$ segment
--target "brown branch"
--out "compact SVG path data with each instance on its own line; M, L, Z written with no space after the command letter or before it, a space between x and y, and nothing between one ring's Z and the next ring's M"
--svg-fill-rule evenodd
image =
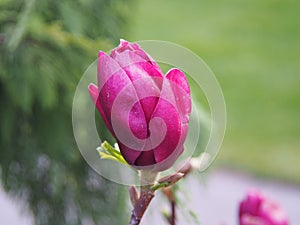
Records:
M129 225L139 225L142 218L145 212L154 196L154 192L151 188L151 186L143 186L145 187L141 187L141 192L140 197L136 203L132 212L132 213Z
M176 202L174 196L174 194L170 187L166 188L164 188L163 191L164 194L167 198L170 204L171 208L171 212L167 219L170 224L171 225L176 225Z
M171 206L171 215L169 219L170 225L176 225L176 202L173 194L170 189L170 187L188 174L193 170L192 164L189 162L181 168L177 173L167 176L159 180L157 185L153 185L152 181L154 182L155 178L157 174L151 174L151 172L145 172L141 174L141 189L139 198L138 198L135 187L131 187L129 191L131 201L135 208L133 208L129 225L139 225L143 216L154 196L156 191L160 188L164 187L164 193L167 189L169 192L167 196L170 202ZM143 185L143 181L146 185Z
M175 225L176 221L176 203L174 199L172 202L171 200L171 212L170 225Z

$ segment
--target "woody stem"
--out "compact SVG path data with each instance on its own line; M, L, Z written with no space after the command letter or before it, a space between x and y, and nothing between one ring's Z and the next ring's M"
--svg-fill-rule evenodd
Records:
M151 188L155 182L158 173L157 172L142 170L140 172L140 182L141 186L140 191L140 196L137 202L135 203L134 208L132 211L131 217L129 225L139 225L144 214L154 196L155 191Z

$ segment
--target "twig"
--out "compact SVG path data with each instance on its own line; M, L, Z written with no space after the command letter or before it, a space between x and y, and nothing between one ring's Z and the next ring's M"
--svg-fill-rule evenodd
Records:
M184 166L176 173L160 179L157 184L154 185L155 178L157 174L153 173L149 171L144 171L140 174L141 176L141 187L140 196L138 197L135 187L131 187L129 191L131 201L135 208L133 208L129 225L139 225L143 216L154 196L156 190L163 188L164 191L169 190L168 196L167 196L171 204L171 215L169 219L170 225L175 225L176 221L176 202L173 194L170 189L170 187L188 174L193 170L192 164L189 162Z
M167 219L170 224L171 225L176 225L176 202L174 196L174 194L170 187L169 188L165 188L164 187L163 192L167 198L170 203L171 208L171 212Z
M170 225L175 225L176 219L176 203L174 199L171 201L171 220L169 221L171 221Z
M151 186L142 186L141 188L141 192L140 197L136 203L132 212L131 218L130 221L129 225L139 225L142 218L145 212L154 196L154 192L151 188Z

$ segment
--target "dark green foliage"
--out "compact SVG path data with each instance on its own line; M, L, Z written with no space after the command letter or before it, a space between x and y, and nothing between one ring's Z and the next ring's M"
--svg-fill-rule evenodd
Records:
M116 214L121 214L123 202L123 193L118 185L105 180L92 171L82 157L76 147L72 132L71 115L71 107L73 95L77 83L86 68L96 58L98 49L108 50L117 40L129 11L128 1L118 0L28 0L24 1L16 0L1 0L0 5L0 151L0 174L5 190L13 195L21 197L28 201L35 218L36 224L82 224L86 221L92 221L96 224L121 224L122 216Z

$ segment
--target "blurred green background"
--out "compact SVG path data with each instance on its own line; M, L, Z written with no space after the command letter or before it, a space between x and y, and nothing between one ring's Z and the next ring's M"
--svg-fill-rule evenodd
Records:
M120 37L133 41L154 39L174 42L189 48L201 57L214 72L223 90L227 106L228 124L223 146L214 166L218 166L244 170L262 176L270 177L300 184L300 62L300 21L299 17L300 2L295 0L263 0L241 1L235 0L205 1L191 0L187 1L177 0L152 1L140 0L23 0L0 0L0 172L3 187L8 192L29 202L29 206L35 217L36 224L81 224L85 221L93 221L97 224L120 224L127 219L129 210L124 203L125 189L100 177L90 169L76 148L71 125L71 107L73 94L77 83L86 68L96 57L98 50L108 50L116 46ZM114 216L116 211L120 212L118 217Z

